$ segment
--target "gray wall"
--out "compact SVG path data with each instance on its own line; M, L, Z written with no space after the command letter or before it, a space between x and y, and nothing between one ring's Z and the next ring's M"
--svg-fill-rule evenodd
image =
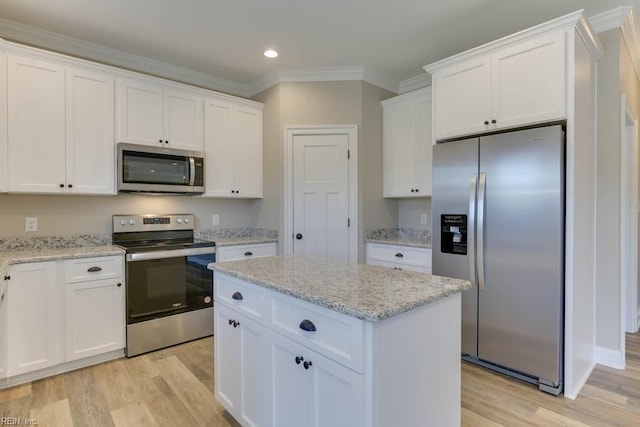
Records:
M81 234L108 234L112 233L111 216L115 214L180 213L195 213L197 228L221 228L256 227L257 212L250 201L238 200L207 199L183 196L71 196L49 195L14 195L0 194L0 237L70 236ZM25 216L38 217L38 231L26 233L24 229ZM211 214L218 214L220 218L220 226L213 227Z
M621 251L620 224L621 180L621 122L624 112L621 108L621 95L625 94L630 105L635 109L636 113L640 114L640 85L620 29L614 29L598 34L605 50L604 57L598 62L598 121L597 164L596 239L596 345L607 350L619 351L622 347L621 317L625 313L621 302L622 289L620 267Z
M401 199L398 203L398 228L424 229L432 229L431 197L427 198L411 199ZM427 214L427 224L425 225L420 224L421 214Z
M353 124L358 125L359 139L359 240L360 244L359 259L364 261L363 233L366 229L395 227L397 223L397 201L382 199L382 109L379 101L390 97L394 94L363 81L337 81L333 82L308 82L282 83L251 98L265 104L264 134L265 144L264 176L265 180L265 199L255 203L257 207L257 223L259 227L283 229L284 179L284 126L315 125L336 125Z

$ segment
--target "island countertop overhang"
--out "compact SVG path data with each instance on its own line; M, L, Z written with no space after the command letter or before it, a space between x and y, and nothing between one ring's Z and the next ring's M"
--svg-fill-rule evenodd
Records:
M210 269L332 310L364 320L374 322L386 319L439 300L472 287L469 281L421 273L363 264L353 264L320 258L307 257L275 256L269 257L209 264Z

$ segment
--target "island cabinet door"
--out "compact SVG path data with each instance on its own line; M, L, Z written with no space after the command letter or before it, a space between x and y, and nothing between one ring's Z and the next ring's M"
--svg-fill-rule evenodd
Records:
M268 425L269 417L268 411L270 402L266 397L269 392L267 380L269 363L268 358L267 345L265 340L266 328L228 308L218 304L215 308L215 345L214 367L215 377L215 396L228 412L243 425L257 427Z
M364 383L363 376L309 349L294 342L275 332L271 332L272 386L272 425L280 427L297 427L302 426L325 427L356 427L363 426L364 412Z

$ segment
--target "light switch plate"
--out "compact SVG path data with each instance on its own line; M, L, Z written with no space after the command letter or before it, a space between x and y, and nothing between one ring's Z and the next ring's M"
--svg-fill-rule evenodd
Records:
M219 214L213 214L212 217L212 225L219 225L220 221L219 216Z
M426 225L427 223L427 214L421 214L420 217L420 224L422 225Z

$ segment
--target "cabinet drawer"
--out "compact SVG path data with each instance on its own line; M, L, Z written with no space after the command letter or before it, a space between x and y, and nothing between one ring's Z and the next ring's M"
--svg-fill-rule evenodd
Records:
M123 277L123 256L108 256L104 257L82 258L78 259L66 260L64 264L65 274L65 283L70 283L112 278Z
M274 294L271 303L271 325L274 330L311 349L341 364L363 374L364 345L363 341L364 331L364 324L362 320L339 313L296 299L282 295Z
M367 243L367 264L374 260L403 265L427 268L431 268L431 249L402 246L378 244Z
M217 262L255 258L260 257L272 256L276 254L275 243L267 243L265 244L245 245L221 247L217 248Z
M214 272L214 302L223 304L252 319L265 322L267 306L268 308L267 297L264 291L259 287L238 279L220 273Z
M374 265L403 270L418 272L431 274L432 270L430 267L425 267L406 264L382 261L375 259L369 259L366 264Z

